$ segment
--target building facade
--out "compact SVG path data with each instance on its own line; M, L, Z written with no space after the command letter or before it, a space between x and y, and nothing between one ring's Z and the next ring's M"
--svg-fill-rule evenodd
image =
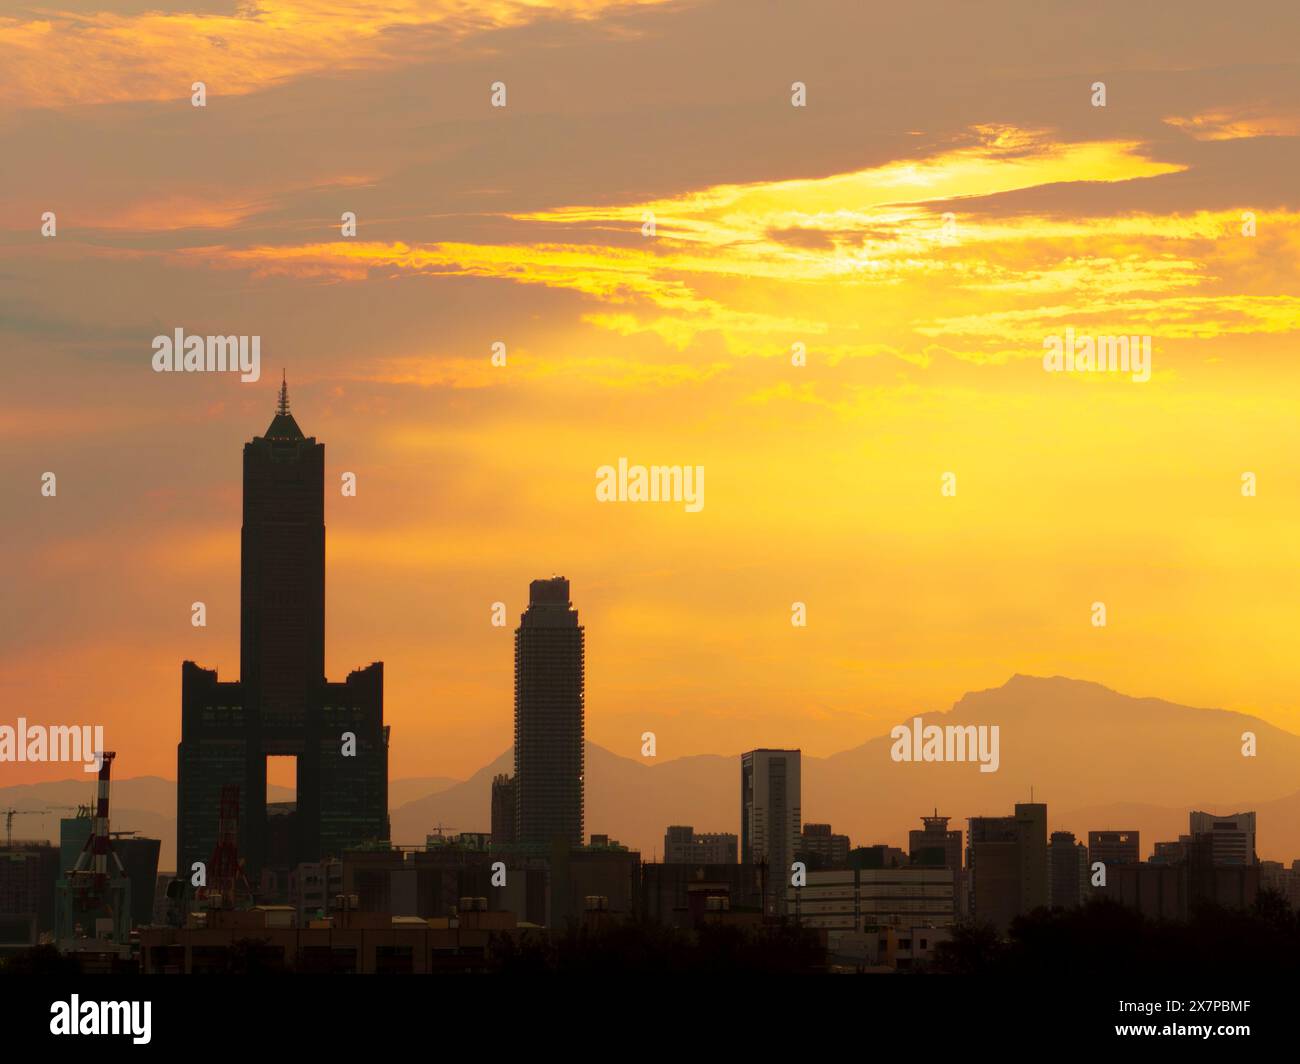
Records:
M1046 805L1041 803L1016 803L1013 816L969 818L967 869L970 912L977 921L990 923L1004 932L1013 918L1049 904Z
M883 925L909 926L927 924L942 926L952 924L957 917L956 880L953 870L941 867L902 868L809 872L804 887L790 886L787 891L787 913L806 926L825 930L856 931Z
M1049 873L1049 903L1052 908L1077 908L1087 899L1090 884L1088 853L1088 848L1078 841L1072 832L1058 831L1051 834L1048 849Z
M1103 831L1088 831L1088 851L1090 863L1101 862L1108 867L1112 865L1136 863L1141 860L1140 831L1132 830L1107 830Z
M1253 865L1257 863L1256 852L1256 813L1248 812L1221 816L1210 813L1194 811L1189 815L1189 832L1192 840L1204 840L1209 846L1210 861L1214 864Z
M663 862L670 864L735 864L738 859L739 841L737 835L728 833L695 833L692 826L673 825L667 828L664 840Z
M923 817L923 829L909 831L909 862L914 865L950 867L956 871L963 869L962 849L963 833L959 830L948 830L949 817L937 815L937 809L933 816Z
M847 835L834 833L829 824L803 824L797 856L805 861L810 870L842 870L849 866L850 839Z

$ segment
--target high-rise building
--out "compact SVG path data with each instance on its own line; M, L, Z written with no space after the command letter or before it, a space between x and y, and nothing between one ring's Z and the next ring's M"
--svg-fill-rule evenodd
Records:
M1052 832L1048 848L1049 870L1049 903L1052 908L1076 908L1087 899L1090 879L1088 873L1088 848L1077 841L1073 833L1066 831Z
M503 773L494 776L491 791L491 844L495 849L513 846L515 842L516 795L515 780L508 774Z
M695 833L693 827L673 825L667 828L664 841L663 863L680 864L736 864L738 857L738 836L730 833Z
M1100 862L1109 867L1113 865L1136 863L1141 860L1140 833L1135 830L1108 830L1104 831L1088 831L1088 851L1090 863Z
M1021 852L1022 901L1024 913L1049 904L1047 845L1047 807L1045 803L1015 803L1015 819L1020 832Z
M1189 818L1189 831L1192 839L1208 845L1210 862L1215 865L1233 864L1244 865L1256 865L1256 813L1248 812L1221 816L1209 813L1192 811Z
M801 834L801 754L799 750L759 749L742 754L741 771L741 863L748 865L766 863L767 885L765 891L770 911L782 911L787 896L784 887L789 881Z
M177 869L186 876L195 861L208 861L217 840L223 784L240 787L239 845L250 878L257 879L263 866L285 869L339 855L349 847L389 837L387 802L388 729L383 722L383 665L378 662L350 674L344 683L329 683L324 676L325 591L324 445L304 436L289 409L287 386L282 385L277 411L265 434L245 444L243 460L243 526L241 544L241 679L237 682L218 682L217 673L187 661L182 666L182 726L178 750ZM275 756L295 758L297 795L290 832L280 834L274 847L267 812L267 758Z
M516 843L524 847L547 847L557 838L564 838L573 848L582 846L584 835L584 738L585 634L571 601L569 581L562 576L531 581L529 604L515 633L515 759Z
M970 888L969 910L979 922L990 922L1003 931L1015 917L1049 904L1046 817L1046 805L1042 803L1016 803L1014 815L1001 817L974 817L969 820L967 863Z

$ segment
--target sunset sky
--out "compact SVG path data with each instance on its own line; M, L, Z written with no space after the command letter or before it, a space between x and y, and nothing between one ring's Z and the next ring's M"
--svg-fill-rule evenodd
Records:
M327 668L331 679L383 659L393 776L470 775L512 743L512 632L535 577L566 575L587 634L587 738L629 757L654 730L660 759L782 745L830 755L1019 672L1093 679L1126 693L1250 712L1300 732L1300 347L1300 8L1293 3L1144 5L975 4L398 0L199 0L155 11L157 0L16 0L0 16L0 537L0 721L103 724L120 774L175 777L182 659L238 677L241 445L269 425L283 366L295 418L326 446ZM262 378L152 372L152 337L176 330L261 336ZM705 506L598 503L595 469L619 461L706 467ZM1152 336L1152 377L1044 372L1043 341L1065 332ZM68 765L3 765L5 784L69 777ZM207 603L208 627L190 625L193 601ZM807 603L807 628L791 626L791 603ZM507 604L509 626L490 626L493 602ZM357 474L357 497L340 496L342 472ZM340 236L342 212L357 213L357 236ZM41 497L43 472L57 473L58 496ZM1242 473L1257 474L1258 497L1242 497ZM791 106L793 82L807 83L807 106ZM191 106L193 82L206 83L207 107Z

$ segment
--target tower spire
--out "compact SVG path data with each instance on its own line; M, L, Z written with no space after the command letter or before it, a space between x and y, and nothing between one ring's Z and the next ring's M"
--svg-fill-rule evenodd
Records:
M282 369L282 384L279 395L277 411L277 415L285 415L289 413L289 404L287 390L287 380L284 369Z

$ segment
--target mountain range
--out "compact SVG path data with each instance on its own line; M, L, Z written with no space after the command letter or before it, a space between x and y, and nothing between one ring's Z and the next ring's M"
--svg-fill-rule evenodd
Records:
M830 757L802 757L802 821L827 822L857 845L884 843L907 848L907 833L934 810L953 818L952 827L964 829L967 816L1009 814L1014 803L1033 799L1048 804L1049 830L1071 830L1084 842L1089 829L1139 829L1145 857L1155 843L1187 832L1187 811L1258 812L1258 856L1287 861L1300 856L1300 737L1251 715L1126 696L1089 681L1016 675L999 688L965 694L949 711L918 714L925 725L998 726L1000 739L999 771L983 773L975 762L894 762L888 733ZM664 829L669 824L691 824L699 831L740 832L739 754L691 756L664 761L621 757L589 741L586 772L586 827L641 850L646 860L661 852ZM431 776L390 782L391 835L396 843L419 844L439 825L446 832L489 831L491 779L514 769L511 749L464 781ZM175 783L155 776L114 781L112 827L162 838L164 869L174 862ZM34 809L90 801L94 780L77 779L0 789L0 808ZM57 837L57 816L16 819L14 837ZM291 801L293 792L269 786L269 801ZM1254 733L1256 756L1243 756L1244 732Z

